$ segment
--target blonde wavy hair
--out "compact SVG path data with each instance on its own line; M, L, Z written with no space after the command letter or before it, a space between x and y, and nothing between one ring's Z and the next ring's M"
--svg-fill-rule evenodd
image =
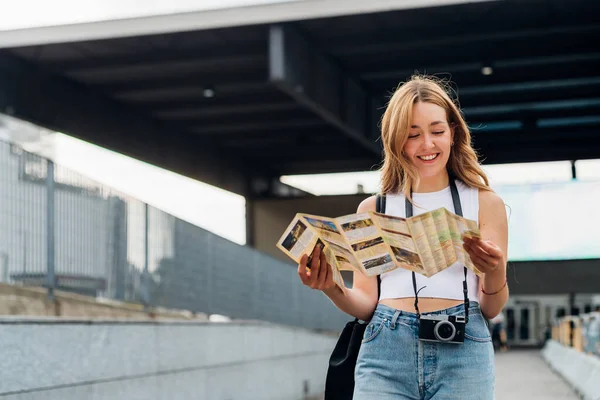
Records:
M480 166L476 153L471 144L471 136L470 131L458 107L451 99L442 80L429 76L415 75L408 81L399 85L389 101L381 122L381 129L384 152L384 158L381 170L381 193L396 193L400 191L412 202L411 189L418 185L420 178L417 170L410 163L402 151L407 140L412 117L413 105L419 102L431 103L442 107L446 112L448 123L454 133L453 141L447 167L450 176L459 179L468 186L485 190L491 190L487 176Z

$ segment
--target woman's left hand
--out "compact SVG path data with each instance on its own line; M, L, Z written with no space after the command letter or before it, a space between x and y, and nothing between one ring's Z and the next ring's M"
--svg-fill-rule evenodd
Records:
M473 238L463 237L463 248L466 250L477 269L484 273L488 273L496 271L501 267L504 262L504 255L500 247L495 244L491 241L478 238Z

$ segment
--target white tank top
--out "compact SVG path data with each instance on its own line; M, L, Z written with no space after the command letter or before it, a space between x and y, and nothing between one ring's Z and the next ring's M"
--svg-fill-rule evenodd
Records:
M463 300L464 265L458 262L448 268L428 278L416 272L417 290L424 288L418 293L419 298L427 297ZM411 271L399 268L381 275L381 290L380 299L414 297L414 291ZM440 191L428 193L413 193L413 216L442 207L454 212L450 186ZM470 187L460 181L456 181L464 217L478 222L479 205L478 196L478 189ZM386 214L399 217L405 218L405 195L400 194L387 194L386 199ZM467 273L468 296L471 301L478 301L478 277L469 269Z

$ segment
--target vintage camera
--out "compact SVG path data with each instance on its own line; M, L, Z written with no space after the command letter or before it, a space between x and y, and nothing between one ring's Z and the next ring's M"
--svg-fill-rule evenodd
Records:
M464 330L466 325L465 316L453 316L437 315L435 316L421 316L419 326L419 339L425 341L451 343L464 343Z

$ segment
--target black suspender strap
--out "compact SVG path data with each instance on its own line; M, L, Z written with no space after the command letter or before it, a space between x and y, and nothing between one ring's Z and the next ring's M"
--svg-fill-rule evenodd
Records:
M450 179L450 186L451 192L455 213L456 214L462 217L463 215L462 208L458 191L454 179ZM465 321L468 322L468 314L470 305L468 296L467 275L467 269L465 265L464 270L463 292L464 296L465 316Z
M454 209L456 215L463 216L462 208L458 191L455 180L451 178L450 181L450 187ZM467 269L465 265L464 270L464 276L463 287L464 299L465 317L465 321L468 322L468 316L469 304L467 280ZM420 318L420 313L418 307L418 293L421 289L417 290L416 279L415 272L412 272L413 287L415 295L415 302L414 304L417 317ZM407 199L405 199L405 206L406 218L413 217L413 204Z
M376 197L376 212L380 213L385 214L386 208L386 198L385 194L379 195L379 193ZM378 302L380 296L381 290L380 288L381 284L381 280L380 275L377 275L378 298Z
M376 208L376 212L380 213L385 214L386 210L386 196L384 195L377 195L376 197L377 201Z
M416 276L414 270L412 273L412 279L413 287L415 295L415 300L414 305L416 313L418 319L420 319L420 313L418 307L418 292L416 282ZM405 218L409 218L413 216L413 206L411 202L406 198L405 201ZM411 195L412 197L412 193L411 191Z
M458 191L455 181L452 178L450 181L450 186L451 194L453 202L454 210L455 214L456 214L462 217L463 215L462 208Z

